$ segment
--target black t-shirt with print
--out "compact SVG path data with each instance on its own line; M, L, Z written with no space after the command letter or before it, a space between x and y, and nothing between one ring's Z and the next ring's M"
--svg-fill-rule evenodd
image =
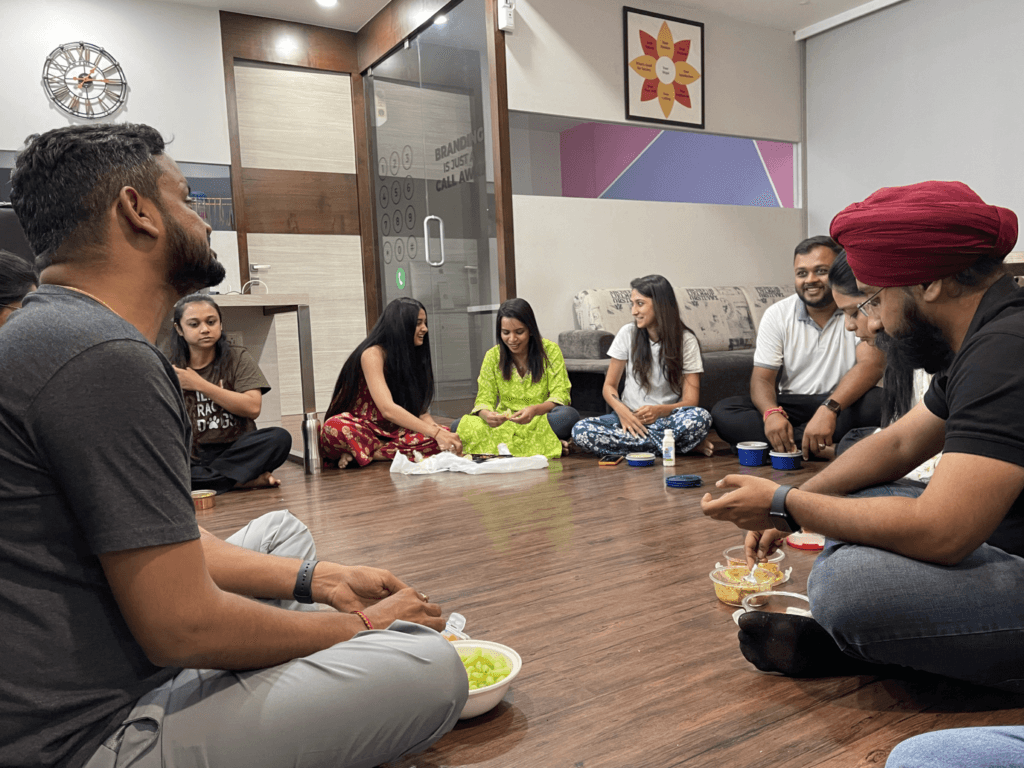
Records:
M194 418L197 441L200 445L230 443L236 441L241 435L256 430L255 421L231 413L202 394L194 391L184 391L185 403ZM196 371L204 379L232 391L242 393L258 389L264 394L270 391L269 383L248 351L241 347L231 346L221 368L221 381L214 381L214 364L209 365Z

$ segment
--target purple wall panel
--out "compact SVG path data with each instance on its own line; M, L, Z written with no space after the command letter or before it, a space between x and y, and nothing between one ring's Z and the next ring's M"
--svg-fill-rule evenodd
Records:
M596 198L601 190L597 188L595 176L595 162L594 143L595 123L586 123L560 133L560 153L562 188L562 197Z
M602 198L773 207L780 207L760 157L753 141L705 134L665 131L651 146L623 175L602 194Z

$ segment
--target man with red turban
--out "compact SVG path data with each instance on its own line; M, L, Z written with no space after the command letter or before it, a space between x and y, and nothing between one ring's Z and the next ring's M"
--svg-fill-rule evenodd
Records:
M715 500L708 493L701 502L705 514L746 528L748 564L774 550L784 535L805 526L829 539L807 582L813 618L749 612L739 620L741 652L759 668L797 676L879 672L884 664L908 667L989 686L1024 692L1024 608L1020 598L1024 564L1024 295L1001 265L1018 238L1014 212L986 204L962 182L927 182L881 190L836 215L830 233L844 248L861 288L871 297L863 306L880 336L918 366L937 374L922 402L894 424L855 445L798 490L757 477L729 475L717 486L734 489ZM909 469L941 450L944 456L925 489L896 483Z

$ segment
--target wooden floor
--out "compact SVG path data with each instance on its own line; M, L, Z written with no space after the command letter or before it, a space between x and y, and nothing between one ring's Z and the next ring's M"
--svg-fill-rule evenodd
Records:
M200 523L222 537L264 512L286 507L311 528L321 559L385 567L450 610L466 615L469 635L510 645L522 655L524 667L503 703L489 714L461 723L428 751L391 767L472 766L482 768L567 768L809 766L880 766L895 743L917 733L947 727L1024 723L1023 700L931 677L796 680L758 673L739 653L731 607L716 601L708 575L726 547L742 542L738 529L703 517L698 498L723 475L742 469L726 451L711 458L684 457L672 468L599 467L593 457L571 456L540 470L505 476L391 476L387 464L308 477L292 462L280 469L283 488L218 495L215 508L201 515ZM803 592L814 555L788 548L785 564L793 566L792 590ZM705 489L667 489L662 478L679 473L700 473ZM800 482L823 465L813 464L793 473L743 469L763 476Z

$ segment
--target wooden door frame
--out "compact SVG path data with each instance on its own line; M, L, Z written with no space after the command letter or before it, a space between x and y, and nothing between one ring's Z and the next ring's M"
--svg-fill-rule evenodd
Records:
M376 250L373 200L367 143L363 82L357 62L357 37L354 33L333 29L221 11L220 19L231 160L231 184L239 253L239 269L243 285L249 274L247 239L250 225L245 198L245 171L242 167L238 120L235 68L236 62L253 62L348 74L351 79L351 94L356 161L355 183L361 244L366 326L371 327L379 316L381 295L376 264L371 262ZM286 174L269 170L269 174Z
M516 282L513 221L505 35L497 26L497 0L486 0L485 15L491 115L499 288L501 302L516 296ZM457 5L462 0L392 0L355 35L359 73L363 73L394 51L409 38L431 24L435 15ZM372 206L375 201L371 175L362 171L364 166L371 171L374 166L369 155L369 142L365 140L356 147L367 154L359 159L360 177L367 180L367 189L360 188L360 198ZM371 252L364 246L364 275L371 271L377 275L376 242ZM375 218L371 208L368 225L364 227L364 245L375 237ZM368 111L365 115L364 130L368 132L372 115ZM375 276L378 304L382 302L379 283Z

